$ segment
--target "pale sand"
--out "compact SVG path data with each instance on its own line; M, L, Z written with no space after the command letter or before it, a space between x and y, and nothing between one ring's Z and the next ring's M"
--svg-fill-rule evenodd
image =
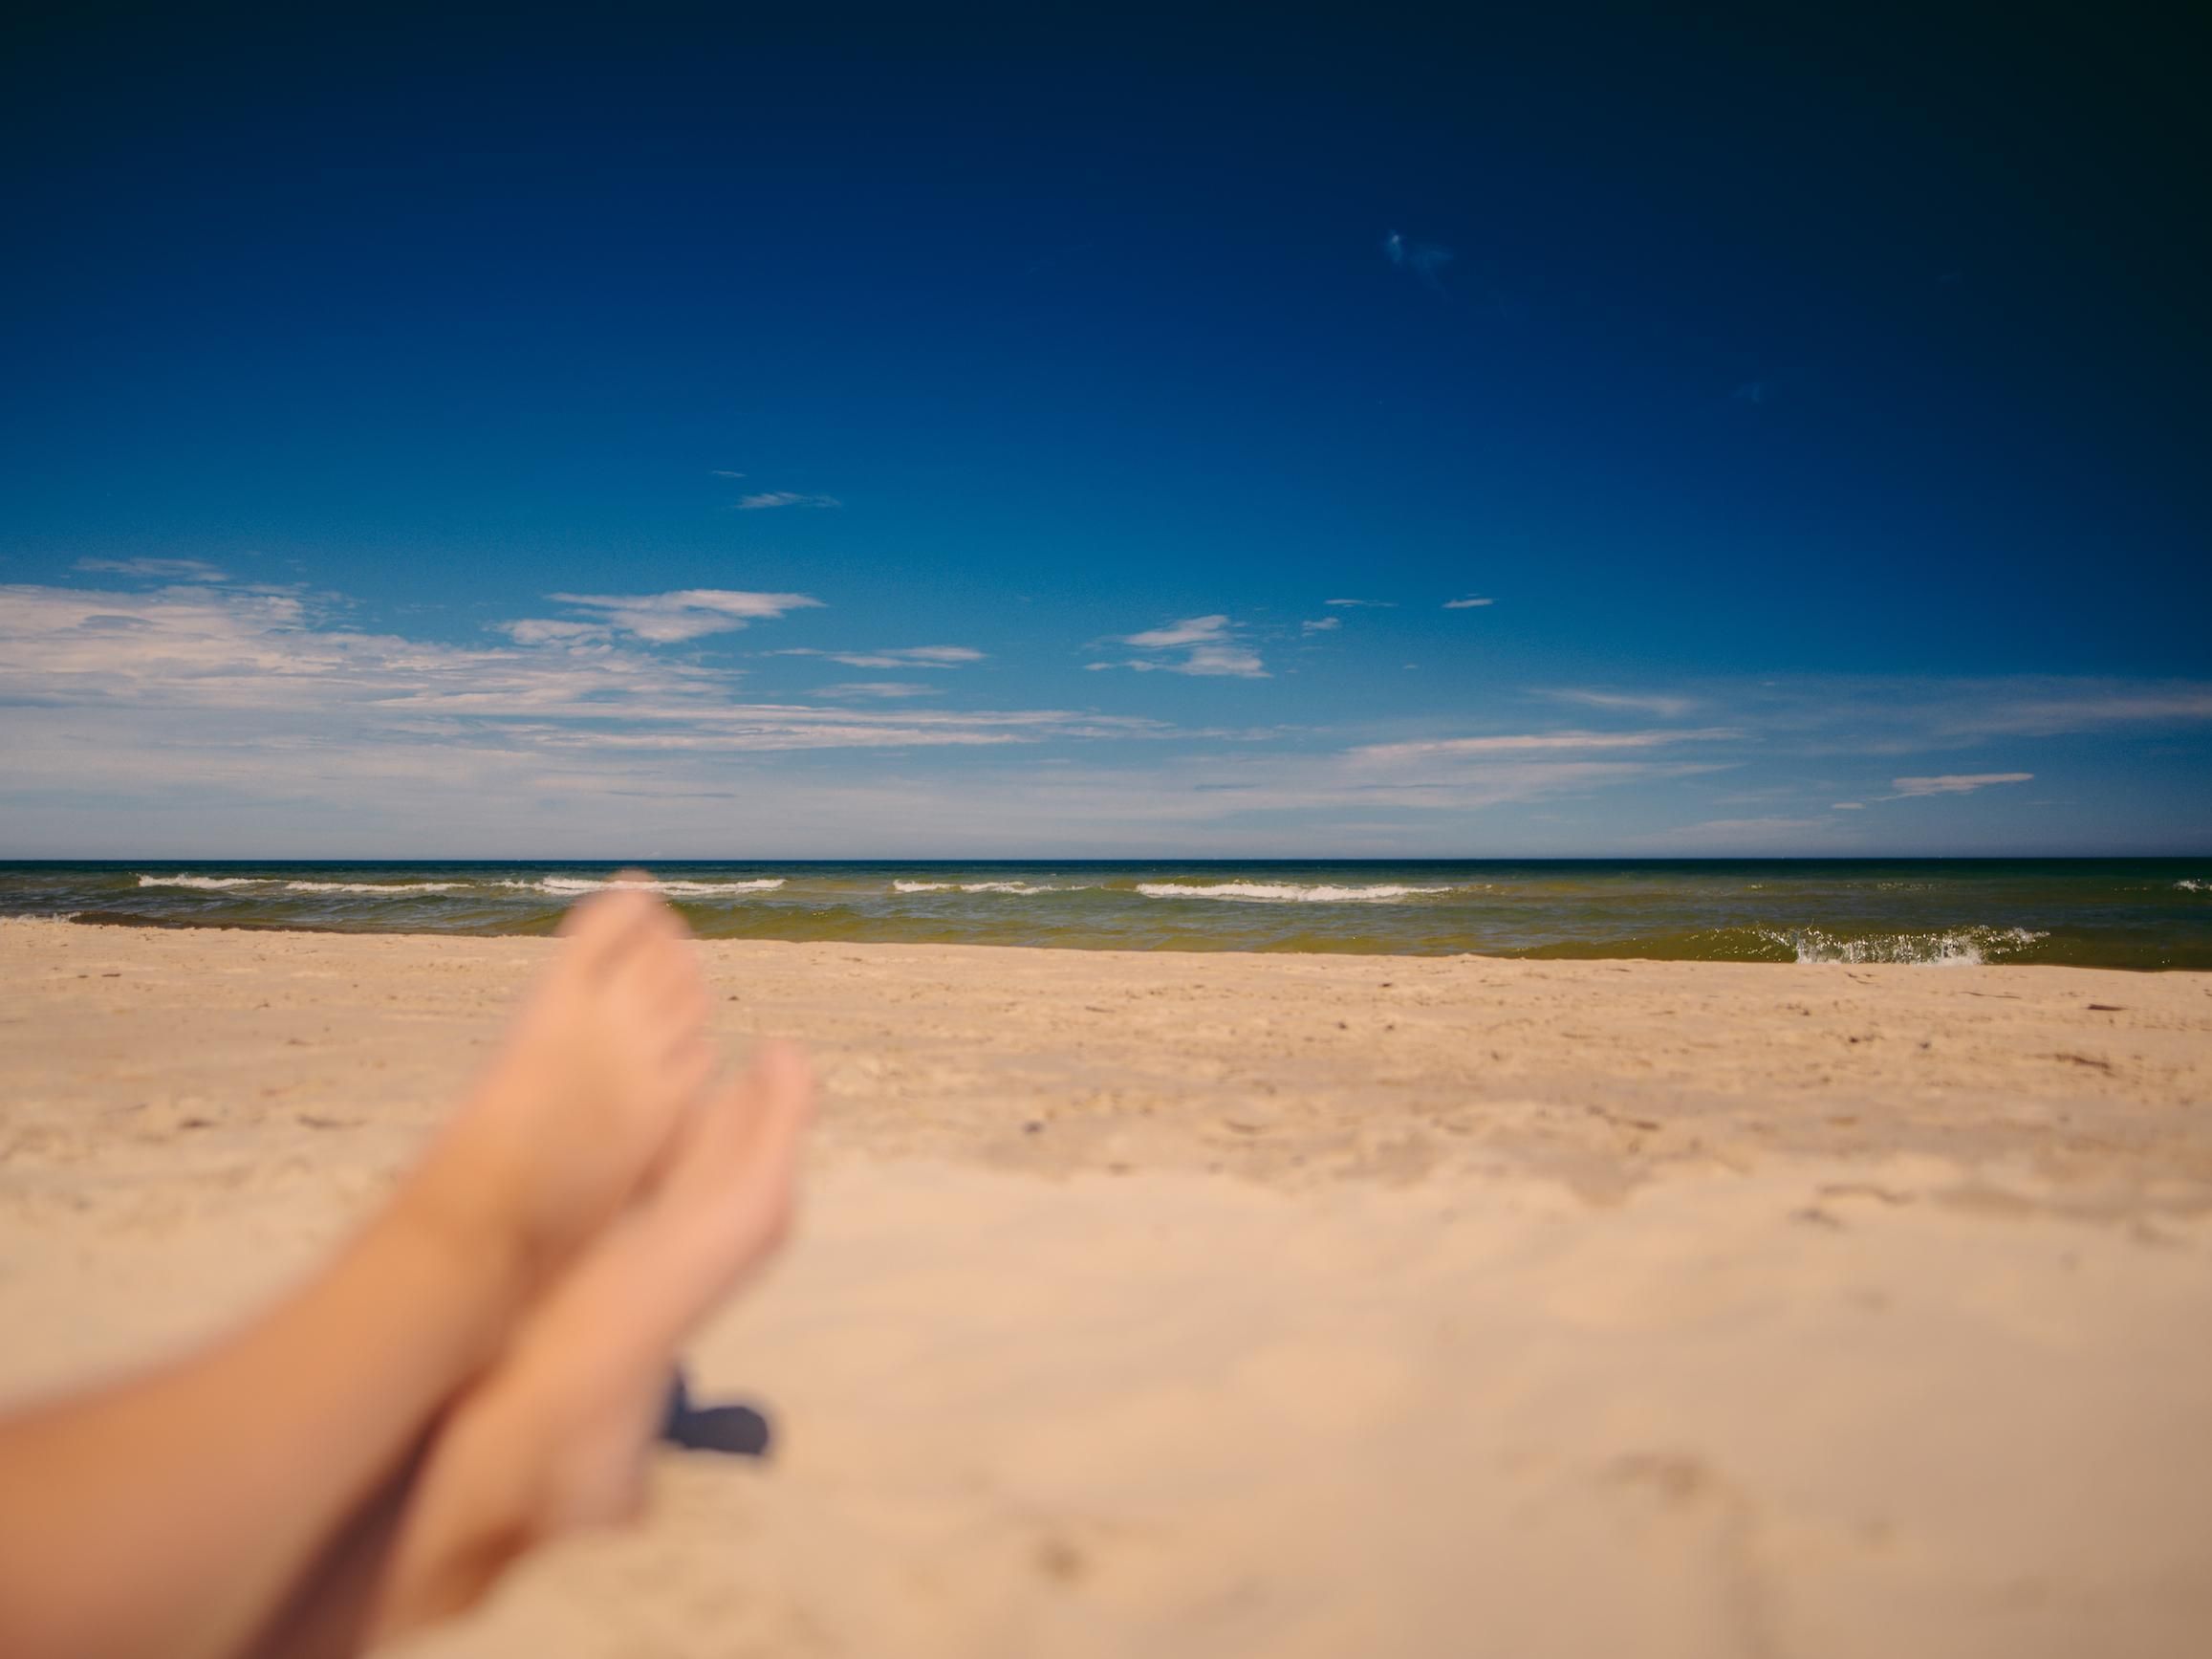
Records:
M485 1618L421 1647L434 1655L884 1655L2204 1653L2212 1626L2212 976L2028 969L1813 968L1199 955L721 943L706 948L729 1037L788 1033L814 1047L828 1089L803 1234L770 1278L697 1343L698 1383L767 1402L786 1437L770 1469L669 1457L657 1517L638 1534L575 1542L523 1574ZM311 1260L388 1177L468 1072L547 942L123 930L0 922L0 1390L12 1395L123 1363L221 1322Z

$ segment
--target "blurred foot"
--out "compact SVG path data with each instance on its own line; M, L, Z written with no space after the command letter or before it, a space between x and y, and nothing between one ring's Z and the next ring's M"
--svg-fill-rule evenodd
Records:
M715 1059L707 1033L709 998L684 925L665 904L641 889L615 889L590 898L569 911L558 954L537 982L501 1049L416 1179L414 1197L462 1228L483 1233L487 1216L517 1252L527 1279L541 1279L609 1221L668 1152L685 1111L708 1084Z
M779 1245L790 1225L799 1144L814 1095L811 1071L798 1049L779 1044L765 1046L749 1075L704 1101L685 1120L654 1187L588 1247L526 1317L504 1359L461 1403L430 1452L399 1541L380 1625L387 1635L468 1607L523 1553L569 1530L630 1518L642 1507L647 1452L665 1418L669 1373L682 1342L715 1305ZM737 1435L742 1426L732 1417L713 1430Z

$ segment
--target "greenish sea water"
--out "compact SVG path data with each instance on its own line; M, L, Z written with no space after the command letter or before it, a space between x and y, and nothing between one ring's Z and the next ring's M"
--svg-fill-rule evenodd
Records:
M2133 969L2212 969L2212 859L2143 860L944 862L682 862L654 866L654 881L704 937L1047 946L1090 949L1303 951L1795 962L2058 963ZM486 934L547 932L571 902L609 883L617 866L586 862L136 862L0 863L0 915L65 917L87 924Z

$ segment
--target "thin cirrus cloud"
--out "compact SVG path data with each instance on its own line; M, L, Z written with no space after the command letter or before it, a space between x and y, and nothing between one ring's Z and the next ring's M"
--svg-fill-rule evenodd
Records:
M979 834L1014 849L1328 853L1369 832L1412 854L1464 851L1473 813L1546 802L1545 819L1474 823L1502 845L1584 853L1850 850L1881 846L2124 845L2135 800L2096 819L2094 791L2061 789L2032 816L2005 786L2066 777L2071 753L2035 748L2050 733L2117 744L2155 733L2151 805L2181 816L2201 798L2200 743L2212 739L2212 683L2029 676L1975 680L1736 676L1685 685L1539 685L1427 704L1418 676L1377 675L1409 689L1398 708L1322 710L1321 722L1235 731L1046 703L965 709L927 694L984 653L964 645L799 652L899 666L776 700L755 697L732 654L683 649L682 641L801 611L813 596L708 589L558 595L543 619L466 642L365 628L366 607L309 589L202 580L119 559L72 585L0 586L0 761L11 780L4 832L17 848L65 850L93 836L115 857L145 822L181 826L211 851L255 835L326 852L336 823L364 850L512 846L516 835L555 823L582 857L627 845L642 803L705 857L745 823L763 845L864 856L883 824L952 854L973 853ZM1205 674L1216 653L1255 663L1259 624L1216 615L1168 621L1115 642L1108 653L1162 672ZM1915 757L1839 768L1834 755ZM1018 683L1020 658L987 685Z
M984 660L987 653L971 647L953 645L925 645L857 651L840 651L813 647L785 647L770 654L788 656L818 657L849 666L878 669L948 669Z
M1351 752L1357 758L1383 761L1558 753L1641 750L1686 742L1717 742L1742 737L1743 733L1729 727L1687 730L1650 730L1616 732L1578 731L1502 734L1416 740L1362 746Z
M1984 742L2077 734L2117 736L2132 731L2179 732L2212 725L2212 682L2071 678L2043 675L1965 680L1912 676L1764 676L1702 682L1685 690L1653 691L1568 687L1531 688L1530 696L1608 711L1634 711L1672 720L1702 709L1805 754L1901 754L1974 747Z
M724 469L712 469L708 475L720 478L734 480L748 476L745 471Z
M746 495L736 504L740 511L756 511L794 507L837 508L843 506L839 499L831 495L778 491L758 492Z
M583 613L581 619L525 619L497 625L518 644L585 644L624 636L655 644L673 644L741 629L753 622L777 619L793 610L820 606L820 600L805 594L693 589L643 595L590 595L558 593L545 596L553 602Z
M1117 643L1148 654L1137 658L1089 663L1085 666L1093 671L1127 668L1141 672L1160 671L1201 677L1269 678L1262 657L1236 639L1236 629L1226 615L1217 614L1182 620L1118 639Z
M1349 768L1340 755L1211 751L1113 765L1083 782L1074 767L1043 780L1033 760L981 773L987 754L1036 756L1042 745L1167 743L1249 734L1195 732L1148 718L1046 708L955 711L902 705L741 699L732 670L624 638L472 646L357 631L340 601L243 589L167 587L150 593L46 588L0 589L0 697L14 712L1 732L13 791L56 825L88 790L194 815L207 836L233 822L312 838L334 812L377 837L473 835L488 846L554 812L608 845L632 833L641 801L706 846L760 800L775 805L753 828L790 836L794 813L808 835L834 845L841 824L943 822L948 849L965 850L978 823L1035 840L1095 834L1103 822L1179 840L1232 817L1223 846L1247 844L1250 813L1460 813L1492 803L1622 784L1661 775L1646 755L1498 754L1477 768ZM760 788L756 768L796 752L842 752L856 758ZM932 776L921 759L887 771L870 755L970 754L953 776ZM1178 655L1225 646L1226 624L1168 649ZM1219 794L1224 779L1256 786Z
M1491 598L1475 596L1468 596L1445 601L1442 608L1452 610L1486 607L1494 604L1495 600Z
M1164 649L1218 642L1225 636L1229 622L1225 614L1188 619L1123 638L1122 643L1143 649Z
M813 694L833 699L902 699L941 694L942 688L920 683L904 682L855 682L821 687Z
M1651 693L1629 693L1579 688L1544 688L1535 694L1545 698L1610 711L1638 712L1663 719L1680 719L1698 707L1698 700L1687 696Z
M2030 781L2035 775L2026 772L1983 774L1957 774L1892 778L1892 787L1898 793L1883 798L1892 799L1914 798L1935 796L1969 794L1986 787Z
M2038 736L2137 725L2179 725L2212 720L2212 688L2200 683L2119 686L2104 682L2070 686L2045 682L2013 695L1968 695L1941 718L1944 734L1964 738L2015 735Z
M117 575L134 578L209 583L228 580L226 573L211 564L192 558L139 557L120 559L87 557L76 560L75 567L79 572Z
M1334 598L1324 601L1327 606L1348 608L1396 608L1396 601L1386 601L1354 598Z
M1301 633L1311 634L1340 629L1342 619L1333 616L1321 619L1304 621L1301 624Z
M388 784L474 788L493 775L530 791L622 768L650 789L689 782L682 757L820 749L879 750L1000 747L1055 740L1158 740L1176 729L1155 719L1041 709L960 711L741 701L733 671L601 638L577 650L573 635L529 644L473 646L360 632L336 621L341 612L299 595L209 585L140 592L30 586L0 587L0 699L18 713L6 736L13 777L31 790L172 786L204 792L211 778L232 791L294 799L302 753L314 753L313 774L358 805L389 805Z

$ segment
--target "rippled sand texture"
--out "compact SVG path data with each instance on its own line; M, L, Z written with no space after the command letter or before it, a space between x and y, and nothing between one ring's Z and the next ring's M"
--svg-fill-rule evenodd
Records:
M701 1387L764 1400L786 1435L770 1470L669 1459L658 1517L636 1535L577 1542L524 1575L485 1619L423 1646L437 1655L871 1655L2196 1653L2212 1616L2212 977L2056 969L1824 967L1111 953L720 942L707 947L728 1035L794 1034L815 1046L830 1091L803 1237L762 1292L710 1327L696 1356ZM11 1393L87 1374L216 1324L313 1257L416 1144L495 1031L545 941L147 931L0 923L0 1387Z

